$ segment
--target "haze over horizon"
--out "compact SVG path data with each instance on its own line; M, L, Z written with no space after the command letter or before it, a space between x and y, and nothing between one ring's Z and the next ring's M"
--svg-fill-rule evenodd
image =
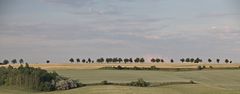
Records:
M217 58L223 59L227 58L231 59L235 62L240 62L240 13L239 0L153 0L0 0L0 60L6 59L23 58L28 62L45 62L48 58L52 62L62 62L66 61L70 58L85 58L89 57L93 58L102 57L157 57L178 59L184 57Z

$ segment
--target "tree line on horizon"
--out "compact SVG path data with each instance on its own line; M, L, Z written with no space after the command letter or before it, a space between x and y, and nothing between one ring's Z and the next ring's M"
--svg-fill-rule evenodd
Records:
M147 61L143 58L120 58L114 57L116 58L99 58L95 60L94 60L90 58L84 59L76 58L78 59L70 58L69 61L71 63L75 63L73 62L78 63L126 63L124 64L129 63L144 63ZM182 63L202 63L203 61L203 59L197 58L181 58L179 61ZM150 61L152 63L165 63L166 61L166 59L156 58L151 58ZM232 60L228 59L223 59L224 63L233 63ZM210 58L208 59L207 60L208 63L213 63L214 61L215 60ZM219 59L215 59L216 64L217 63L221 63L221 60ZM169 62L171 63L175 63L175 60L174 59L170 59ZM48 63L51 61L47 60L47 64Z
M96 60L89 58L85 59L75 58L77 59L71 58L70 57L69 62L72 63L100 63L98 64L107 63L125 63L123 64L130 63L145 63L146 61L143 57L131 58L117 58L119 57L111 58L105 58L101 57L103 58L97 58ZM178 60L182 63L202 63L203 61L203 59L197 58L182 58ZM13 64L18 64L16 63L23 64L24 62L24 60L22 59L16 60L18 59L7 60L9 59L4 59L1 63L0 61L0 65L4 65L12 63ZM210 58L206 60L206 62L211 63L221 63L222 60L225 63L231 63L229 64L233 63L233 61L229 59L222 59L224 60L216 59L212 59ZM167 61L166 59L158 58L151 58L150 61L152 63L166 63ZM177 62L173 59L169 59L168 63L169 62L171 63L175 63ZM46 63L50 63L50 60L46 60Z

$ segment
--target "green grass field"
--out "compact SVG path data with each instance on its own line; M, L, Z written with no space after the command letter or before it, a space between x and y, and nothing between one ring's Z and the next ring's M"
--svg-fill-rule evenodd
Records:
M128 82L133 81L139 78L142 78L147 81L154 82L158 82L181 81L187 81L192 80L198 83L198 84L173 85L156 87L138 87L118 86L90 86L73 89L64 91L42 92L36 92L27 90L15 89L4 87L0 87L0 94L240 94L240 70L214 70L192 71L184 71L180 72L166 71L145 71L123 70L95 70L65 69L60 69L55 71L61 75L76 79L83 83L89 83L100 82L106 80L113 82ZM51 71L53 70L48 70Z

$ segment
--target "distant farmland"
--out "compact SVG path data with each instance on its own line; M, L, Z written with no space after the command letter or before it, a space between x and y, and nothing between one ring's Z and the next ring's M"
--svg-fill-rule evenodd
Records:
M35 67L39 67L43 69L97 69L103 67L109 67L116 66L120 65L124 67L135 67L133 66L142 67L146 67L155 66L159 68L196 68L200 65L201 66L206 66L208 68L210 66L212 66L214 68L239 68L240 64L236 63L232 64L217 64L201 63L196 64L194 63L140 63L124 64L95 64L97 63L91 64L73 64L69 63L59 64L53 64L49 63L51 64L30 64L30 66ZM11 64L12 66L17 67L20 65L18 64ZM7 65L1 65L4 66L9 66Z

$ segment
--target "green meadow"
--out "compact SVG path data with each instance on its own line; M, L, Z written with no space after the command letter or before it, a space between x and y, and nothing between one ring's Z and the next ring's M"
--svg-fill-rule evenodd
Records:
M183 81L188 81L192 80L198 84L191 84L171 85L155 87L141 87L119 86L109 85L89 86L77 88L69 90L62 91L42 92L32 91L28 90L9 87L0 87L0 94L240 94L240 70L213 70L191 71L181 71L177 72L171 71L158 71L136 70L100 70L94 69L90 70L82 69L58 69L54 70L61 75L74 79L78 79L81 83L93 83L100 82L104 80L111 82L128 82L133 81L139 78L143 78L145 81L154 82L160 82ZM53 71L52 69L48 71Z

